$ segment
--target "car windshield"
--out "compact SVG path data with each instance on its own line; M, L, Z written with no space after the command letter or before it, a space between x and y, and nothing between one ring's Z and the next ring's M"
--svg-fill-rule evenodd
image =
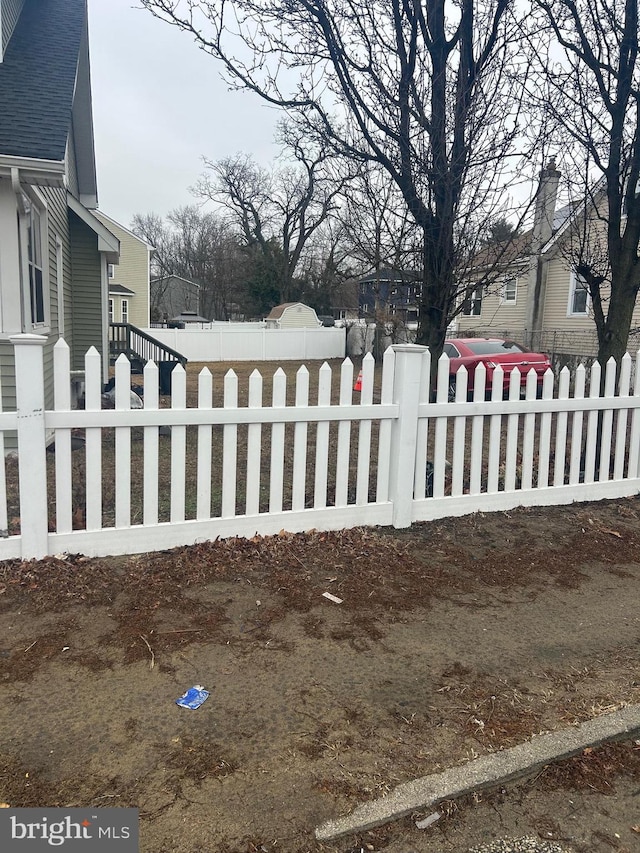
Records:
M485 355L511 353L522 353L527 351L513 341L477 340L473 341L466 341L465 344L475 355Z

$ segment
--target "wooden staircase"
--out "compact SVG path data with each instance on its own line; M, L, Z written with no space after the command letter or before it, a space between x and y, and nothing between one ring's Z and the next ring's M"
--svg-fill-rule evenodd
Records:
M145 364L149 361L154 361L159 367L161 393L170 393L170 373L178 362L185 368L187 362L187 358L175 350L167 346L140 329L128 323L109 323L109 354L110 364L114 364L117 358L124 353L130 361L132 373L142 373Z

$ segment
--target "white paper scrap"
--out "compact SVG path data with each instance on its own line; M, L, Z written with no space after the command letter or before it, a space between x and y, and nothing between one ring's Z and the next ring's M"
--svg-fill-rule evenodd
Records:
M422 820L416 821L415 825L417 829L425 829L440 819L442 815L438 812L434 812Z
M343 599L340 598L328 592L324 592L323 594L322 592L323 598L324 597L337 604L339 604L343 603Z

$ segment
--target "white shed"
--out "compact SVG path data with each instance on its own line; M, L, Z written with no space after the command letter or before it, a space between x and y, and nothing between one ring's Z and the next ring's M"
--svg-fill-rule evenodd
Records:
M295 328L317 328L322 325L314 309L309 306L299 302L294 303L284 303L273 308L269 314L265 319L266 329L272 329Z

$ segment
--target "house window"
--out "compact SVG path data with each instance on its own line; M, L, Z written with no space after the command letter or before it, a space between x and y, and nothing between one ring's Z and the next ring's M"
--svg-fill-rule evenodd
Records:
M113 298L109 298L108 303L109 322L111 325L114 321L114 300Z
M516 303L517 293L517 280L514 276L509 278L505 279L503 286L502 301L506 303Z
M585 281L573 271L571 275L568 310L568 316L587 316L589 308L589 298L588 289Z
M482 288L481 286L474 289L468 287L463 306L462 314L466 316L481 316Z
M20 216L20 222L21 254L23 266L25 300L27 304L26 314L32 328L44 326L48 319L48 295L46 291L46 281L45 258L43 254L43 246L47 247L46 223L44 215L28 196L22 195L23 211Z
M121 304L121 319L122 323L128 323L129 309L129 299L122 299Z
M113 279L115 275L115 271L114 264L109 263L107 266L108 272L108 277L109 279Z

